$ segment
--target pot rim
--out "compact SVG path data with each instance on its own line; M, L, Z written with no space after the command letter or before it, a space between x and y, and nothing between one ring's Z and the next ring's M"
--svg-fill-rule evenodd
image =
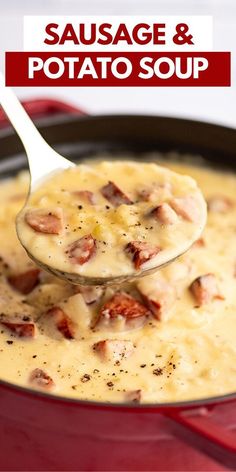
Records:
M34 399L38 398L42 401L47 401L59 404L61 403L73 406L76 405L89 408L102 409L130 410L135 411L138 409L140 411L154 410L158 409L161 412L165 410L184 410L202 407L213 406L220 403L231 402L236 400L236 392L229 393L229 394L203 398L195 400L186 400L175 402L149 403L136 404L130 403L100 402L89 400L83 400L75 398L58 395L33 389L33 388L17 385L4 380L0 380L0 389L3 388L8 391L14 392L21 395L30 397Z

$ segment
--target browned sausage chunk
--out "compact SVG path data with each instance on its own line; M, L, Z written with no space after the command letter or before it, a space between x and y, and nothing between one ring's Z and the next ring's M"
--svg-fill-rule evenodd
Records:
M178 219L176 212L174 211L168 203L163 203L152 210L150 215L154 217L161 223L163 224L170 225L175 224Z
M184 219L191 222L197 222L199 219L199 209L197 204L194 198L190 196L185 197L181 198L176 198L170 201L170 206L174 209L176 213Z
M30 293L35 287L39 282L39 278L40 270L36 268L35 268L19 274L9 276L8 281L12 287L21 293L26 295Z
M154 257L161 251L160 247L157 246L153 246L146 242L135 241L131 241L133 242L128 243L125 249L126 251L132 255L132 259L134 263L135 268L137 269L142 268L143 264L144 264L148 261Z
M29 379L29 381L31 385L36 387L41 388L48 390L52 388L55 385L51 377L44 371L42 369L36 368L31 373Z
M75 241L67 247L66 253L73 264L77 264L82 265L91 259L91 257L95 254L96 250L96 240L89 234Z
M114 183L110 181L108 184L103 187L102 186L101 192L102 194L113 206L118 207L119 205L126 204L128 205L133 203L127 195Z
M160 321L166 318L171 308L176 300L176 294L175 290L173 286L165 282L160 280L161 281L156 281L155 287L151 290L144 283L143 287L142 280L139 284L139 289L142 296L147 306L151 311L154 317Z
M165 302L163 299L159 299L159 300L154 298L148 297L144 295L143 294L143 298L147 305L149 307L155 318L161 321L166 310L165 306Z
M13 333L20 337L33 338L35 335L35 326L34 322L30 320L28 316L15 317L15 318L12 317L10 318L4 315L1 315L0 320L1 325L2 325L8 329Z
M189 288L196 301L200 306L207 303L211 302L212 300L217 299L224 300L224 298L220 293L217 284L217 280L214 274L209 273L209 274L204 275L196 278L192 283Z
M47 314L53 317L57 328L66 339L73 339L75 335L75 327L74 323L66 314L61 308L55 306L48 310Z
M58 234L62 231L63 227L63 212L61 208L57 208L51 211L41 210L28 210L25 215L25 220L28 225L37 232L48 234Z
M132 342L130 341L123 340L107 339L108 340L103 340L98 342L94 344L93 348L103 359L107 361L112 360L119 361L127 358L132 354L134 350L134 346Z
M147 316L151 313L146 306L126 293L121 292L116 294L104 304L100 311L100 317L104 317L108 319L111 318L115 318L119 316L124 317L129 319L143 316Z

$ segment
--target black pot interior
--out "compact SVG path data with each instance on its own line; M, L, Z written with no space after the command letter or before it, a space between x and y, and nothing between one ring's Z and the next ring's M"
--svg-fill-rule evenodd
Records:
M166 158L171 158L171 152L176 151L182 154L181 159L189 157L185 155L201 156L208 164L233 169L236 165L236 130L216 125L182 119L153 116L128 116L114 115L112 116L80 117L63 116L44 119L38 125L41 132L47 141L65 156L75 160L84 158L93 157L101 153L109 153L121 156L128 152L141 159L143 154L147 152L160 151L165 153ZM10 128L0 131L0 158L1 162L0 169L2 175L7 175L18 168L26 167L27 163L21 142L14 132Z

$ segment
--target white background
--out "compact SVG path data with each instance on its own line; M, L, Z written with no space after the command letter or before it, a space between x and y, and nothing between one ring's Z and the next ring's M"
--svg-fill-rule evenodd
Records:
M93 114L106 113L143 113L190 117L225 124L236 127L236 4L236 0L80 0L0 0L0 64L3 69L3 55L6 50L23 50L23 15L114 15L195 15L213 15L214 50L232 51L232 88L175 88L123 88L60 88L56 87L48 88L17 88L16 92L20 98L44 97L53 97L62 99L78 105Z
M24 51L67 51L71 52L76 51L110 51L177 51L210 51L212 48L212 18L209 16L157 16L148 16L144 15L140 16L131 15L113 16L106 15L92 16L25 16L24 21ZM60 37L61 36L67 23L72 24L75 32L77 33L79 23L85 24L85 29L88 38L90 35L90 28L92 23L96 23L97 30L102 23L112 23L110 31L114 38L120 23L125 23L129 33L132 37L132 29L139 23L147 23L150 27L150 33L152 25L156 23L166 25L166 28L161 27L160 31L164 33L164 36L161 35L161 40L165 39L165 44L154 45L152 41L144 45L135 43L128 45L125 41L121 41L118 45L102 45L96 42L88 46L83 44L75 45L71 40L62 45L58 44L54 45L46 44L43 40L49 36L45 33L46 24L55 23L59 26L56 31ZM173 38L176 33L176 25L180 23L186 23L189 27L188 35L192 34L193 40L192 44L177 45L173 42ZM139 36L143 36L141 31Z

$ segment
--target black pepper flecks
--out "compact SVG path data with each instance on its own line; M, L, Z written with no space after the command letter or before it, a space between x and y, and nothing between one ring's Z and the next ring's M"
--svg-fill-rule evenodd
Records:
M113 387L114 385L114 383L110 381L108 382L107 383L108 388L109 387Z
M86 383L84 382L88 382L91 378L92 377L88 374L84 374L81 378L81 382Z
M158 376L163 374L163 369L161 368L157 368L153 370L153 374Z

